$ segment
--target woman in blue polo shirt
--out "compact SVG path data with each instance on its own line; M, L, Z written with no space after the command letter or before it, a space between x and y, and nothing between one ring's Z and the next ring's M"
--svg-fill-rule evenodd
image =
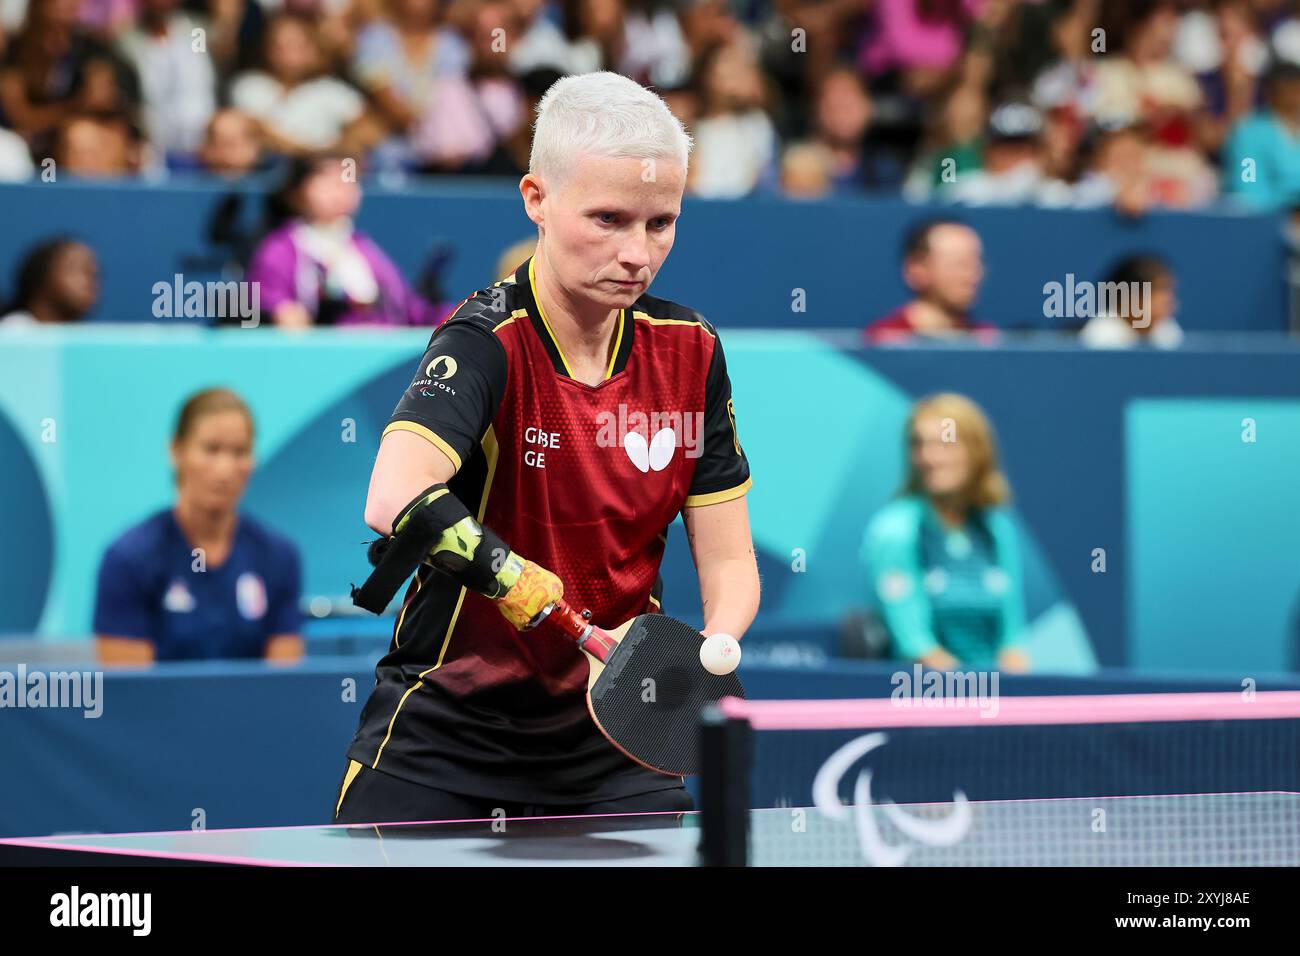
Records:
M282 661L301 658L300 559L294 544L240 511L238 505L253 469L254 425L246 404L227 389L207 389L188 398L180 411L170 450L177 488L176 503L129 529L107 549L100 566L94 624L100 660L112 664L139 664L159 660L261 658Z
M1006 505L1010 491L999 467L991 425L977 405L960 394L939 394L916 402L907 424L909 470L901 495L874 515L866 530L861 554L873 595L897 656L943 670L959 666L1024 671L1031 665L1021 645L1025 624L1020 550L1015 528Z

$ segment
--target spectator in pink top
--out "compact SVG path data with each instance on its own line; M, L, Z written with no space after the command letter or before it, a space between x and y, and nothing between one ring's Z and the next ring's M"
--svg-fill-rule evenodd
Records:
M904 88L921 95L935 91L950 70L958 65L962 53L966 30L979 11L980 0L876 0L870 26L858 53L858 64L865 73L874 76L895 72L903 74Z

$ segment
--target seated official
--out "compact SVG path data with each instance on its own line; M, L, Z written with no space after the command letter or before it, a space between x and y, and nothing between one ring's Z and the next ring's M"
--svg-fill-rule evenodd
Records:
M181 409L170 452L178 490L175 504L127 530L105 552L99 571L94 623L99 659L107 664L143 664L158 660L262 658L291 662L302 657L300 601L301 575L299 552L292 542L241 512L238 506L253 468L254 425L248 408L233 391L211 388L191 396Z
M940 669L997 667L1009 671L1028 671L1030 662L1020 644L1025 629L1021 558L1016 530L1005 504L1009 496L1007 483L1000 471L991 427L979 407L962 395L940 394L917 402L907 425L910 465L903 493L871 518L864 537L861 559L895 656Z

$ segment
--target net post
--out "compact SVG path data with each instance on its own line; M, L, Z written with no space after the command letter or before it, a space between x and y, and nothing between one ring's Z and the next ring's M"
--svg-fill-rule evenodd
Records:
M703 866L745 866L748 862L748 838L750 799L751 728L747 719L727 717L718 705L712 704L702 709L699 736L701 777L702 828L698 862Z

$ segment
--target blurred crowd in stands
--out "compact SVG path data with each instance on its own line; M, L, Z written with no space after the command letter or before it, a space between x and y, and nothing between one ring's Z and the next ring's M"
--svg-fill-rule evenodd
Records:
M327 154L355 157L369 173L519 176L527 166L533 107L560 75L602 69L617 70L659 91L697 139L688 190L694 195L723 198L767 192L802 197L878 192L975 204L1112 205L1131 215L1152 208L1197 208L1226 196L1260 209L1300 206L1300 8L1298 0L0 0L0 180L40 176L51 158L58 174L147 177L197 170L234 178L297 158Z
M354 226L366 176L521 176L528 166L534 107L562 75L611 68L658 90L695 137L687 192L700 197L893 195L933 203L1116 209L1122 216L1227 203L1300 217L1300 0L0 0L0 181L61 181L63 177L160 179L175 174L206 174L226 183L255 176L270 193L262 223L253 231L233 229L242 200L233 191L206 230L231 253L221 272L256 283L268 325L437 325L453 306L439 285L437 254L414 276L404 276L376 241ZM899 268L914 298L864 328L871 344L958 334L996 342L998 330L973 315L984 270L980 237L955 214L920 223L905 240ZM39 233L22 258L4 270L0 325L76 321L93 313L99 290L95 250L76 237ZM1147 290L1141 322L1112 308L1078 333L1091 345L1179 345L1173 272L1157 255L1127 255L1092 279ZM532 254L527 243L505 255L501 274Z

